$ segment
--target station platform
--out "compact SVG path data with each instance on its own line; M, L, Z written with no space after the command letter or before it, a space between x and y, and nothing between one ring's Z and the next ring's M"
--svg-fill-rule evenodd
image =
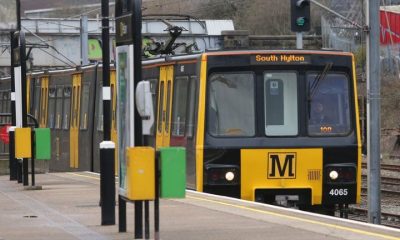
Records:
M249 239L253 240L280 239L305 239L309 240L334 239L364 240L373 239L400 239L400 230L396 229L293 210L251 202L205 194L187 190L186 199L160 199L160 239L165 240L201 240L236 240ZM49 173L36 175L36 185L42 186L42 190L25 190L23 186L13 181L9 181L9 176L0 176L0 240L16 240L27 239L31 240L66 239L100 240L105 239L134 239L134 205L127 202L127 233L118 233L118 224L109 226L101 226L101 209L99 205L99 175L87 172L74 172L72 173ZM150 203L151 218L150 239L154 238L153 215L153 204ZM118 221L118 211L116 206L116 221Z

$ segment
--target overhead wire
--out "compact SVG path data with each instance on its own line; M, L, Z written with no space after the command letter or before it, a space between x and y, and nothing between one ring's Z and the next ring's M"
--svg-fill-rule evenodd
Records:
M70 59L64 55L60 52L59 53L58 49L53 46L49 44L44 40L36 34L31 31L25 27L23 25L22 28L23 28L37 38L43 43L47 46L51 48L56 51L56 53L60 55L66 59L71 63L73 64L72 66L76 66L76 64ZM70 66L72 65L68 64Z

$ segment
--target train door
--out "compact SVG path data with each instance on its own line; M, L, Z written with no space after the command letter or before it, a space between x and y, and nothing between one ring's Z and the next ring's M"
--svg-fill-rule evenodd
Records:
M173 92L173 65L169 66L160 66L160 72L158 102L157 126L156 143L157 148L171 145L170 144L170 139L171 117L172 94Z
M115 143L115 149L118 149L117 123L116 114L117 109L116 88L116 73L114 69L110 73L110 77L111 97L111 106L112 110L111 123L111 141ZM115 173L118 174L118 151L115 151Z
M40 109L39 114L40 112L39 119L40 119L39 124L40 128L46 128L47 126L47 113L48 101L49 77L47 76L45 76L41 78L41 90L40 97L41 95L40 102Z
M79 160L78 162L79 156L79 129L80 111L81 89L81 80L82 74L74 74L72 81L73 81L72 86L71 118L70 129L70 168L79 168Z

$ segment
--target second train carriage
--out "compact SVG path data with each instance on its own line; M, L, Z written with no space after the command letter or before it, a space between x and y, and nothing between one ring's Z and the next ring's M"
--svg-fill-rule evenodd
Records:
M164 146L185 146L187 151L187 187L201 191L231 196L249 200L302 207L321 206L331 210L335 204L352 204L360 201L361 179L361 150L354 69L354 57L349 53L325 51L246 51L214 52L185 56L177 56L143 61L143 80L150 82L155 120L149 135L145 135L145 143L158 148ZM29 100L30 112L39 119L40 125L52 128L53 151L49 170L64 171L73 169L99 171L99 144L102 138L102 123L101 68L97 66L87 66L79 69L29 74ZM116 143L116 87L115 72L112 71L110 80L112 92L112 140ZM321 117L322 110L326 116Z
M52 153L51 160L49 164L50 171L61 171L76 170L99 171L99 145L103 138L102 98L100 90L102 86L102 72L101 65L91 65L75 69L58 70L33 73L29 74L28 79L28 111L38 120L40 127L47 127L51 129L52 147ZM113 89L115 85L115 72L112 68L110 76L110 81ZM114 119L112 125L112 140L116 139L116 124ZM113 120L115 117L115 96L113 102Z

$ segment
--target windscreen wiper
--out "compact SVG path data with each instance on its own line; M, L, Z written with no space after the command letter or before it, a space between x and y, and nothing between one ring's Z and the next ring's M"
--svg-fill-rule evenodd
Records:
M313 97L317 91L321 81L326 78L327 73L332 67L333 63L331 62L330 62L326 64L322 72L319 73L315 78L310 87L310 91L309 100L312 100Z

